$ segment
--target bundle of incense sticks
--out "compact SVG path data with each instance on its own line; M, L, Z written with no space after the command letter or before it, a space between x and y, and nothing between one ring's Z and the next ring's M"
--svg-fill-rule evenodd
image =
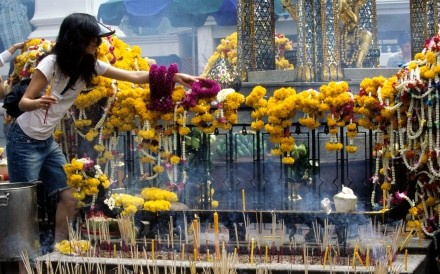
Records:
M119 230L121 238L121 240L125 242L126 243L130 243L131 245L135 245L136 243L136 231L134 221L134 216L130 216L132 217L118 217L117 220Z
M236 267L238 260L238 258L236 254L227 254L225 248L223 248L221 254L220 260L214 260L212 266L212 273L215 274L235 274L236 272Z

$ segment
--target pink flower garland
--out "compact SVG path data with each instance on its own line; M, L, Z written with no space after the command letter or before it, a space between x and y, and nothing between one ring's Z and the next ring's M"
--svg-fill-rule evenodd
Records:
M209 79L201 79L200 81L192 83L191 90L186 96L182 103L183 107L187 109L195 106L198 99L203 98L215 97L217 95L221 88L219 83L213 80Z
M164 113L170 112L174 110L174 105L172 101L172 93L175 87L174 76L178 71L177 64L171 64L168 69L164 66L158 66L154 64L150 68L149 76L150 78L149 84L150 86L150 103L148 107L151 110L158 111Z

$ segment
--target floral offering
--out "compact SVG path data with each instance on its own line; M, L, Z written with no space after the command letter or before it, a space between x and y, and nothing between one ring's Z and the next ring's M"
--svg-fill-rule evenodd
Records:
M203 75L207 75L214 65L218 59L222 58L226 58L232 66L237 66L237 44L238 46L237 32L235 32L230 35L222 39L216 50L213 54L209 59L207 64L204 69ZM275 34L276 56L275 55L276 60L275 61L277 70L292 70L293 66L284 56L285 51L292 50L292 43L285 35L281 34Z
M110 182L108 178L101 170L100 166L95 164L95 163L92 159L85 157L87 158L76 159L72 159L71 163L65 165L64 169L67 175L67 185L75 189L74 198L79 201L78 207L85 206L83 201L87 198L92 198L96 199L96 195L101 191L108 189L110 185ZM94 201L92 201L93 206Z
M83 240L70 240L72 241L66 240L64 240L60 242L55 244L54 249L56 251L62 254L67 255L83 255L91 249L91 245L89 241Z
M114 193L107 199L104 202L108 207L110 210L114 210L116 208L121 209L120 215L123 217L128 217L132 216L140 209L141 209L144 203L144 199L140 197L127 194L124 194Z
M25 42L25 44L20 54L14 60L14 71L12 77L17 76L21 79L25 78L29 78L35 69L38 61L50 52L55 43L49 40L37 38L33 38Z
M157 188L152 187L152 188L143 188L140 194L145 200L143 207L143 209L151 212L168 211L171 207L171 203L177 201L178 199L176 194L172 192L163 189Z

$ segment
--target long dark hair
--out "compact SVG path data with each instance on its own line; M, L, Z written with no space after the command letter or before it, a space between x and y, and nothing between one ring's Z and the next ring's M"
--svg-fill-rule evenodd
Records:
M93 39L98 37L100 29L96 20L92 15L81 13L73 13L66 17L61 24L56 43L52 51L57 56L56 60L57 64L64 75L71 77L66 88L72 88L76 82L80 78L86 82L87 86L90 86L93 77L97 75L95 68L96 56L91 55L86 53L86 50L92 40Z

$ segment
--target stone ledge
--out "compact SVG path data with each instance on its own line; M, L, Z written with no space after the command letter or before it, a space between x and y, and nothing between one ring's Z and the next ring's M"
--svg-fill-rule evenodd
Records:
M383 76L387 78L389 78L396 74L399 70L399 68L346 68L343 70L344 78L347 81L363 80L365 78L370 78L379 76Z
M295 82L295 70L270 70L266 71L248 71L248 77L247 82L256 83L290 83ZM344 77L344 81L359 81L365 78L370 78L378 76L383 76L387 78L391 77L399 71L399 68L344 68L343 71Z
M281 82L293 82L295 79L295 71L293 70L269 70L265 71L249 71L248 74L248 82L260 83Z

